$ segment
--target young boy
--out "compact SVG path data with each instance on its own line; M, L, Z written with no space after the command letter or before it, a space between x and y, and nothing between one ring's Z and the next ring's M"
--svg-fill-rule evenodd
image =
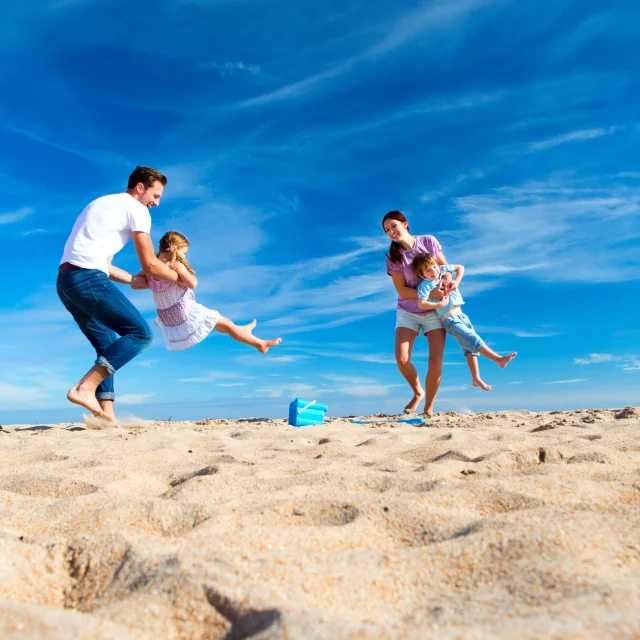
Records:
M464 267L460 265L439 265L435 257L427 253L416 255L413 261L412 266L415 274L422 279L418 289L418 307L423 310L434 310L441 319L443 327L447 333L453 336L463 349L473 381L473 386L489 391L491 387L480 378L477 356L481 354L496 363L503 369L518 354L514 352L505 356L500 356L486 346L484 342L475 331L468 317L462 312L461 307L464 301L458 289L464 274ZM429 299L430 292L439 288L441 275L446 272L455 273L455 279L450 283L448 291L444 291L443 300Z

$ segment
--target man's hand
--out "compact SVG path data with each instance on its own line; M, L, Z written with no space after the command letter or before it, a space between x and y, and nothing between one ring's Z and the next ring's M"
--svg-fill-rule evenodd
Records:
M140 275L136 275L132 277L130 285L132 289L137 290L143 290L149 288L148 283L146 276Z

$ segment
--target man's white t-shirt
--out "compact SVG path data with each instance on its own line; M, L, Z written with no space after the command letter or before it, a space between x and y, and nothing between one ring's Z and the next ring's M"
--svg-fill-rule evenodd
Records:
M127 193L120 193L101 197L93 201L80 214L65 245L61 264L68 262L76 266L88 269L98 269L109 274L109 260L124 247L131 238L133 232L143 232L149 234L151 227L151 217L147 207Z

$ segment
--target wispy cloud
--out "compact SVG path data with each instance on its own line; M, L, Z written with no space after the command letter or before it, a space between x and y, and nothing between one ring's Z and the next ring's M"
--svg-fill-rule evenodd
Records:
M542 151L548 149L571 142L588 140L612 134L621 129L621 127L616 126L612 126L607 128L598 128L572 131L568 133L559 135L532 143L529 147L530 152Z
M571 384L578 383L587 382L587 379L569 379L567 380L562 380L556 381L548 382L544 383L550 385L563 384Z
M603 363L607 362L611 362L623 359L623 356L616 356L612 354L602 353L592 353L586 357L578 358L574 358L574 363L578 365L586 365Z
M371 60L377 60L413 40L428 31L436 31L455 27L472 13L495 3L495 0L448 0L434 3L426 7L404 14L384 30L386 34L381 40L367 50L353 56L330 68L265 94L244 101L240 106L246 107L271 103L303 95L317 88L323 84L350 71L360 63Z
M244 74L255 75L260 73L261 69L259 65L240 62L210 62L202 61L198 63L197 68L200 71L212 71L216 72L223 77L233 76L239 74Z
M150 394L125 394L118 396L118 403L124 405L140 405L147 404L152 398L156 396L155 392Z
M30 208L22 208L13 212L0 213L0 225L14 223L22 220L31 215L34 211Z

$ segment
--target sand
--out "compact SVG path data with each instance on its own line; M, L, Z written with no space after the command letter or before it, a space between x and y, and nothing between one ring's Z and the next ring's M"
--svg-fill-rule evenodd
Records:
M283 420L143 422L95 431L78 424L3 426L0 439L0 639L265 639L590 638L640 638L640 411L631 409L539 413L512 411L466 415L445 414L425 428L392 422L357 426L344 419L313 427L293 428Z

